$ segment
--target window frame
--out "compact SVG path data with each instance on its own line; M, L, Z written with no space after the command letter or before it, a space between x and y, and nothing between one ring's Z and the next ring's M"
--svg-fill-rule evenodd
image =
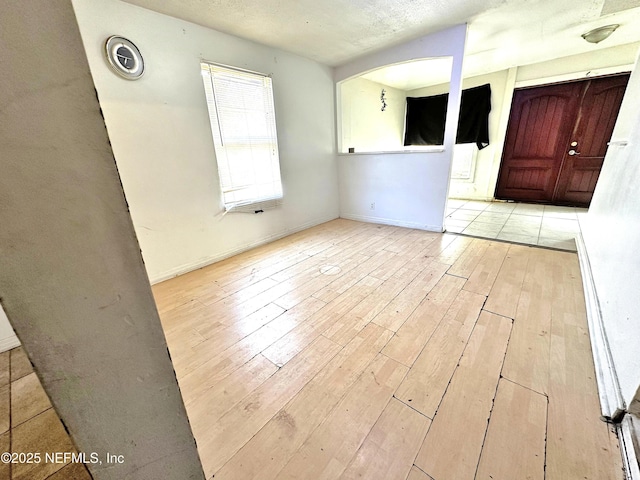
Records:
M200 60L201 70L220 183L221 202L227 212L235 211L257 213L267 209L276 208L282 204L283 192L272 79L270 75L207 61ZM237 182L238 177L244 178L245 182Z

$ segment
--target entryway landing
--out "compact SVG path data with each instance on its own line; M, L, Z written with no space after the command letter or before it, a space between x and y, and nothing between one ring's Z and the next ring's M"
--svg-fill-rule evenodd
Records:
M575 237L580 231L579 217L587 212L587 208L581 208L509 202L489 202L453 199L448 199L445 223L445 231L484 238L494 239L553 248L570 251L576 251Z

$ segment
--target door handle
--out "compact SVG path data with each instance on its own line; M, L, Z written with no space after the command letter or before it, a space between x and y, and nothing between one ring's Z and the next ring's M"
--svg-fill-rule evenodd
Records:
M569 150L568 154L572 156L576 155L580 155L580 153L575 150L571 149L573 150Z

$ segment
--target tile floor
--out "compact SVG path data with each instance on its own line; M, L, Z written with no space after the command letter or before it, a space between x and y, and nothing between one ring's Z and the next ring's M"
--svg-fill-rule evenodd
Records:
M449 199L447 206L447 216L445 220L446 231L472 236L554 248L576 252L575 235L580 232L579 218L588 211L584 208L579 208L521 203L501 202L488 202L453 199Z
M92 480L90 475L83 464L47 463L44 459L45 452L77 452L73 444L51 403L22 348L20 347L0 354L0 453L9 452L17 453L40 452L43 461L39 463L26 463L8 464L0 462L0 480Z

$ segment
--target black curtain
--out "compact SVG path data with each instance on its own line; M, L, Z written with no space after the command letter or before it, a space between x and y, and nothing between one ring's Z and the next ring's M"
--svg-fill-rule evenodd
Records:
M415 98L407 97L407 106L404 145L442 145L444 141L444 132L448 98L448 94ZM489 145L488 122L488 116L491 109L491 94L490 83L481 86L463 90L461 101L460 113L456 137L456 143L476 143L478 149L482 149Z

